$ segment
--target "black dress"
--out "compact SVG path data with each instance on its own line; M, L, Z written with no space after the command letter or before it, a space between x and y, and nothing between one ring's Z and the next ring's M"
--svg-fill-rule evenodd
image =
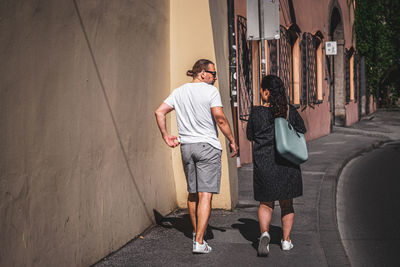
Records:
M253 160L254 166L253 177L254 199L258 201L267 202L278 200L284 200L294 198L302 195L302 179L300 167L290 162L283 158L276 152L275 145L275 136L272 110L268 107L260 106L255 106L252 109L247 126L247 136L248 140L253 141ZM289 121L296 130L301 133L305 133L306 129L303 120L297 111L295 107L290 105L289 114Z

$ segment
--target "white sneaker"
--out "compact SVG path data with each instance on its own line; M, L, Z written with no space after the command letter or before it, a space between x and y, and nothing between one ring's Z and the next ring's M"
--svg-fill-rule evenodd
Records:
M201 244L195 241L195 243L193 249L193 253L204 254L210 253L212 250L212 249L208 244L207 242L203 240L203 244Z
M265 232L261 235L258 248L258 256L267 256L269 253L269 248L270 236L268 232Z
M192 232L193 238L192 237L193 243L193 251L195 249L196 243L195 239L196 235L195 231L193 234Z
M291 241L281 240L281 244L282 250L283 250L287 251L292 249L294 246L292 242Z

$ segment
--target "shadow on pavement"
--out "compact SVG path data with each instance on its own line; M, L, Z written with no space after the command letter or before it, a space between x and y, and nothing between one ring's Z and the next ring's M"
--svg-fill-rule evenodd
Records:
M253 219L243 218L238 219L238 221L242 223L240 223L232 224L232 228L236 229L240 230L239 231L245 239L251 242L254 249L257 249L259 240L260 233L259 226L259 222ZM271 225L270 224L270 229L269 233L271 237L271 239L270 243L272 244L276 244L280 245L280 241L282 236L282 228L277 226Z
M165 217L160 214L157 210L153 209L153 211L156 223L161 226L165 228L173 228L181 232L188 238L192 239L192 226L189 214L184 214L183 216L177 217ZM218 230L222 232L225 232L226 230L221 228L208 225L206 231L206 233L204 239L206 240L210 240L214 238L213 229Z

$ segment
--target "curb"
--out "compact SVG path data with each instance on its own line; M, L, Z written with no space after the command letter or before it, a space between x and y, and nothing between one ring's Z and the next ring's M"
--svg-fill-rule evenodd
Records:
M339 133L356 135L360 135L364 136L373 137L384 138L393 139L390 134L391 133L385 133L373 131L368 131L357 129L344 127L334 126L333 129L333 133Z
M376 141L345 158L342 162L334 164L326 170L326 172L322 179L319 192L317 209L318 229L320 239L320 243L323 249L328 266L351 266L343 245L341 239L338 227L336 212L336 196L337 184L343 169L351 160L360 155L379 147L392 140Z
M235 205L235 209L238 208L248 208L257 207L259 206L259 202L252 200L240 200L236 206Z

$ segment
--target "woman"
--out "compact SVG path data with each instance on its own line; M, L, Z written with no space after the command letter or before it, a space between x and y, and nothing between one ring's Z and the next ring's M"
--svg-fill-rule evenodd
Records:
M291 125L300 133L305 133L306 131L303 120L294 106L289 105L286 97L284 85L280 78L274 75L267 75L262 80L260 94L264 104L262 105L253 107L247 125L247 137L250 141L254 141L253 150L253 155L254 169L253 176L254 198L260 202L258 213L261 235L258 250L258 255L265 256L269 254L269 240L270 242L269 228L274 207L274 202L278 199L281 210L281 215L283 234L281 245L283 250L289 250L293 248L293 244L290 238L290 233L293 225L294 219L293 198L297 197L302 195L302 180L300 167L291 163L280 156L276 151L275 147L274 118L281 117L287 118Z

